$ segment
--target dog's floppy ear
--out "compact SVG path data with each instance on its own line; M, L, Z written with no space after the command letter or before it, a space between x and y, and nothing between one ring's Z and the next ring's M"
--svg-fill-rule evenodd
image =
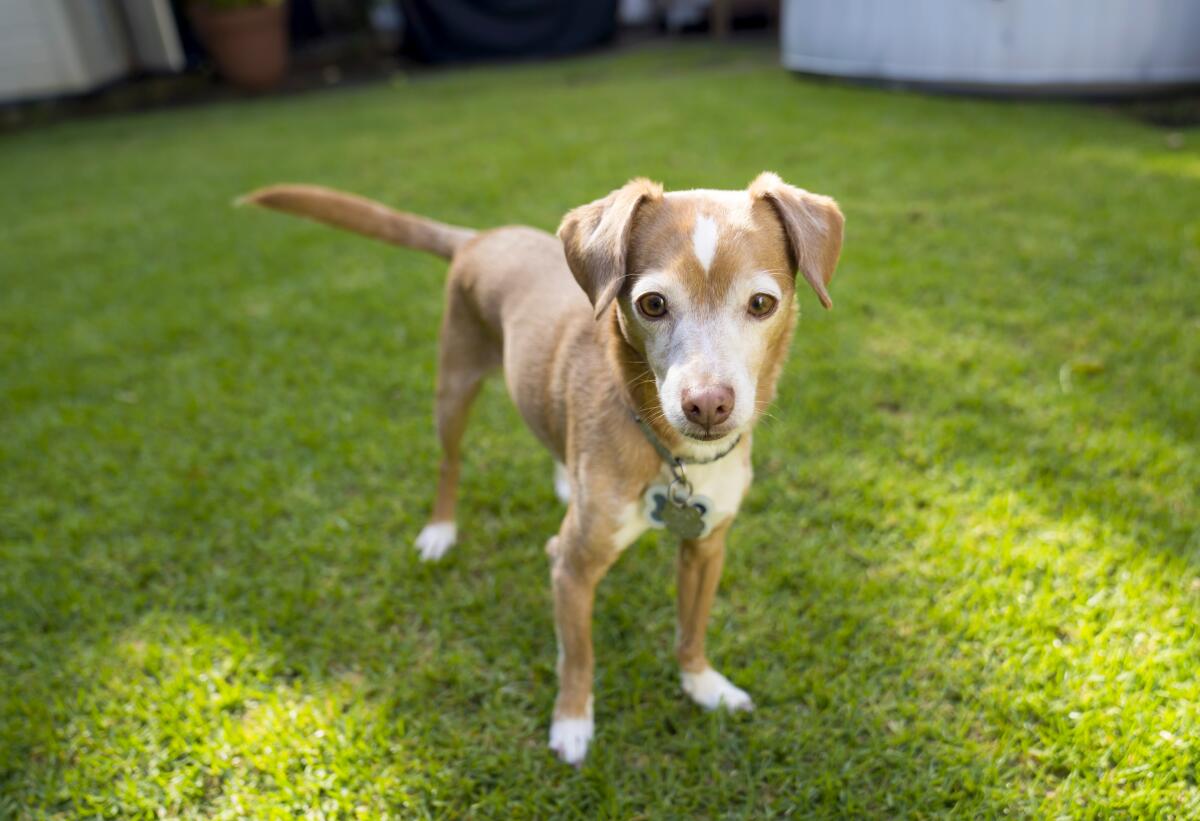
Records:
M815 292L825 308L832 308L832 301L827 291L827 287L833 276L842 247L844 218L836 203L832 198L812 193L785 183L774 173L764 171L748 186L752 198L766 200L774 207L785 229L789 243L792 262Z
M593 305L598 318L619 293L625 275L627 249L634 218L638 208L644 201L662 199L662 185L643 178L637 178L603 198L574 209L566 214L557 232L562 241L567 261L574 277Z

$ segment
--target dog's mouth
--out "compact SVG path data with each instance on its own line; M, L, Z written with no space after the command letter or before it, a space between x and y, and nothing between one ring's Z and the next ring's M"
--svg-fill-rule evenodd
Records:
M726 425L707 429L693 424L686 427L677 429L679 433L689 440L709 444L719 442L730 437L736 431L735 427Z

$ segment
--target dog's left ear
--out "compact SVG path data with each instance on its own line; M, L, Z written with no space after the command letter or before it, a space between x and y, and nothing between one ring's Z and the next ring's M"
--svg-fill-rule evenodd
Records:
M618 295L626 273L626 259L629 240L637 209L646 201L662 199L662 185L643 178L637 178L603 198L577 208L566 214L557 233L562 242L568 264L577 282L587 295L598 318Z
M774 207L785 229L789 243L792 262L816 293L825 309L832 308L832 302L827 289L835 270L843 242L844 218L834 199L785 184L775 173L763 172L748 186L752 198L766 200Z

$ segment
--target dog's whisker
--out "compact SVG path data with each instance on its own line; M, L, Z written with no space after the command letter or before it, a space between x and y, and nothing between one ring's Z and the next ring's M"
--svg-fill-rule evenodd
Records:
M647 368L634 375L629 381L633 381L641 378L651 373L651 369Z

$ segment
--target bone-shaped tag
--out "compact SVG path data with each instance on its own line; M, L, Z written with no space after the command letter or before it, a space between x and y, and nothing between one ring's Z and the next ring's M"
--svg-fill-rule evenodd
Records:
M713 506L711 500L701 494L693 494L678 503L671 501L668 491L668 485L651 485L644 495L645 515L651 526L657 529L665 529L683 539L697 539L707 535L712 530Z

